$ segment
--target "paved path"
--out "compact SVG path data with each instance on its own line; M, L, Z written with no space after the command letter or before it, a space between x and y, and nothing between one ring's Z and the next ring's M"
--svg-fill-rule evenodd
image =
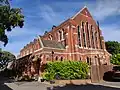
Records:
M105 82L97 83L100 85L112 87L120 88L120 81L118 82L113 81L115 82L112 81L112 82L103 81Z
M98 85L94 85L90 84L86 85L71 85L59 86L55 86L41 83L37 82L23 82L19 83L5 83L3 88L3 85L2 88L0 86L0 90L120 90L120 88L111 87Z
M38 82L19 82L15 83L5 83L5 85L6 85L12 89L13 90L47 90L47 87L50 87L50 85L43 84Z
M35 82L10 82L9 80L2 78L0 78L0 90L120 90L120 88L118 87L116 87L119 86L120 86L120 82L114 82L116 83L110 82L105 82L93 85L94 84L80 85L69 85L59 86L55 86L43 83ZM115 87L109 87L111 86L115 86L116 84L117 86Z

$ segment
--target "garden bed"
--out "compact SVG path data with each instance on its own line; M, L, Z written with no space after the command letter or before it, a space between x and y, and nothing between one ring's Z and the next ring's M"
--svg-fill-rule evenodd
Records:
M54 80L48 81L44 81L41 83L49 84L62 85L70 84L77 85L84 85L82 84L86 85L84 84L90 84L91 83L91 79L80 79L82 80L78 79L79 80L75 79L77 80ZM41 82L41 81L40 80L40 82Z
M81 80L55 80L55 84L71 84L78 85L91 83L91 80L89 79L85 79Z

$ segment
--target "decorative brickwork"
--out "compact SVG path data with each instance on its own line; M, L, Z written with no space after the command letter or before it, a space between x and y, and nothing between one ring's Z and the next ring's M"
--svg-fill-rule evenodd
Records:
M85 7L72 17L67 20L59 25L60 26L54 26L50 32L46 32L43 36L38 36L38 38L26 45L20 52L18 59L24 58L25 56L30 54L35 57L37 56L39 58L40 62L40 68L43 64L44 64L50 61L57 61L57 60L61 61L66 60L70 60L81 61L86 62L93 65L105 64L109 65L110 63L110 54L106 51L104 39L99 28L99 27L94 20L86 7ZM40 70L40 72L42 72L41 67Z

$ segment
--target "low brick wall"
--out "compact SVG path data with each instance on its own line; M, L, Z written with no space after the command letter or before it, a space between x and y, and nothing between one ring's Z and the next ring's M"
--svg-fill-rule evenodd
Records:
M85 79L83 80L55 80L55 84L72 84L76 85L87 84L91 83L91 80L89 79Z

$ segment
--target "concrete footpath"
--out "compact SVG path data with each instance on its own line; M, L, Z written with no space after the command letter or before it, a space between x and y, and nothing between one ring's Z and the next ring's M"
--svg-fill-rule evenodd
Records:
M102 81L104 82L96 83L91 83L94 85L98 85L110 87L116 88L120 88L120 82L110 82Z
M44 84L37 82L15 82L13 83L5 83L5 85L6 85L13 90L47 90L47 87L52 87L49 85Z
M16 82L12 83L3 83L11 89L1 89L0 87L0 90L120 90L120 85L119 87L120 82L113 85L112 84L112 83L105 82L99 83L95 83L84 85L57 85L53 84L53 85L47 83L46 85L46 83L34 82Z

